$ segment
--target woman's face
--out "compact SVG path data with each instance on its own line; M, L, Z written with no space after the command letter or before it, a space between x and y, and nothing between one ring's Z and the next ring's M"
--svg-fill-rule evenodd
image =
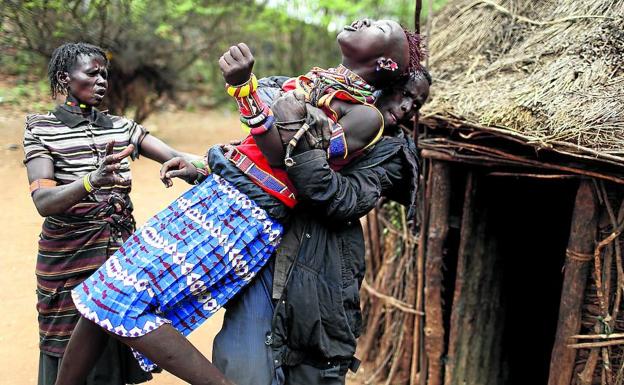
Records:
M385 126L395 126L408 123L418 112L429 96L429 83L423 76L411 77L404 85L394 87L387 91L384 91L377 101L377 106L383 116Z
M397 71L397 75L407 67L409 59L409 54L407 38L402 28L397 22L390 20L378 20L362 19L354 22L350 25L345 27L339 34L337 38L339 45L344 56L359 64L366 64L379 58L383 57L394 60L398 64L400 71Z
M59 79L62 83L67 84L68 94L73 96L81 103L91 106L98 106L102 101L106 93L108 85L108 74L106 66L106 61L101 56L92 56L80 55L73 69L68 73L59 73Z

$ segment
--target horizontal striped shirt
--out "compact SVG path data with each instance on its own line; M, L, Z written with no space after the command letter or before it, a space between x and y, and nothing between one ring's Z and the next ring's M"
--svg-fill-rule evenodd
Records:
M136 158L138 154L139 145L147 132L142 126L127 118L110 115L94 110L92 119L88 119L71 111L69 106L59 106L55 111L44 114L32 114L27 117L24 138L25 163L35 158L44 158L52 160L54 167L54 179L61 185L70 183L90 172L95 171L105 155L106 147L109 142L114 141L114 153L120 152L131 143L135 145L135 150L131 157ZM101 201L107 199L111 190L127 194L130 190L130 186L104 187L94 194L84 199ZM124 178L131 179L129 161L126 157L121 163L121 169L117 172Z
M61 214L47 217L43 224L39 242L36 268L40 349L48 355L62 356L79 316L70 295L70 291L104 263L133 231L132 204L129 197L130 186L115 186L97 190ZM24 137L25 164L36 158L50 159L54 167L54 178L59 185L68 184L83 177L86 173L96 170L105 155L107 143L114 141L114 154L123 151L130 143L136 146L131 158L137 158L140 144L147 132L142 126L126 118L109 115L94 110L90 117L84 117L77 108L64 105L47 114L35 114L27 116ZM120 175L131 180L129 161L126 157L121 163Z

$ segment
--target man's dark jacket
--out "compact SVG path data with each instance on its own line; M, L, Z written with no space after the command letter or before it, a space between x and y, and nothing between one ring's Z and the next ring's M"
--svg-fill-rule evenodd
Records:
M277 364L295 365L304 361L312 364L325 362L329 359L348 360L353 357L362 326L359 291L365 271L365 255L363 234L359 219L375 207L380 197L384 196L410 207L410 216L415 203L418 168L413 140L407 138L385 137L364 156L352 162L338 173L329 167L324 150L312 150L294 157L296 164L287 170L289 177L296 188L300 202L291 218L289 227L277 252L274 285L286 284L277 306L273 324L272 344ZM286 274L284 269L291 266Z

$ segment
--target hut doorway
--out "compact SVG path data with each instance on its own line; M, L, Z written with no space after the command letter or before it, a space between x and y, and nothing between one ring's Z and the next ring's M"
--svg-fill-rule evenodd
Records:
M556 328L563 276L562 272L578 181L482 176L473 181L473 195L467 194L464 215L468 209L471 213L461 221L466 230L462 236L471 238L462 242L458 251L457 277L454 292L455 301L452 305L448 362L446 372L452 379L449 383L518 385L523 384L546 384ZM475 332L476 336L465 338L461 336Z
M502 345L507 377L506 385L527 384L547 384L551 353L554 342L563 277L562 273L576 191L576 183L537 180L533 179L511 180L498 178L492 181L492 192L501 192L502 199L497 200L492 220L497 231L502 271L502 303L504 313Z

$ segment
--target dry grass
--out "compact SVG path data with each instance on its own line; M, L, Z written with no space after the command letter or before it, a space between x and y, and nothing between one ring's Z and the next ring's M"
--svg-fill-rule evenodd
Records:
M520 0L474 1L460 0L452 3L433 20L430 44L430 66L434 81L432 100L425 106L424 113L460 118L469 123L501 128L521 135L528 143L557 147L563 144L574 145L575 152L620 159L624 165L624 0L572 0L568 1L548 0Z

